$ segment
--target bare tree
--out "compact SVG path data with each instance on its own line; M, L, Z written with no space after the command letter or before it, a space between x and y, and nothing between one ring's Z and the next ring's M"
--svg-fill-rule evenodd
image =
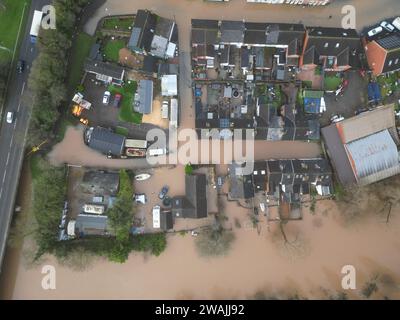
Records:
M285 226L288 221L281 221L279 224L279 231L276 231L273 236L273 241L277 244L278 248L283 255L292 260L297 260L295 259L303 258L309 254L310 250L310 246L309 242L300 231L294 231L289 234L286 233Z

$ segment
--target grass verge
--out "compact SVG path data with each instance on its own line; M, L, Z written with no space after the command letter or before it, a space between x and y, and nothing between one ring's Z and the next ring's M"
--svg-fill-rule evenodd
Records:
M75 90L79 83L82 75L84 63L85 60L88 56L90 52L91 47L95 42L95 38L83 32L79 33L71 51L70 60L70 71L68 75L68 82L69 90Z
M22 16L24 10L24 6L30 4L30 0L2 0L1 2L4 6L4 8L0 7L0 63L6 64L10 62L12 58L13 52L17 39ZM29 12L27 8L25 9L25 13ZM23 28L23 25L20 27Z

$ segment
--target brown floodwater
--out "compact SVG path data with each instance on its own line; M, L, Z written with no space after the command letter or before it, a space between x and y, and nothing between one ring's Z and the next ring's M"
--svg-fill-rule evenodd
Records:
M140 254L131 254L126 264L116 264L100 259L85 271L77 272L57 264L54 258L48 257L45 263L55 265L57 273L57 290L44 291L41 287L41 265L29 268L19 259L6 258L5 269L15 271L15 284L8 282L8 297L15 299L114 299L237 298L246 298L261 290L268 292L297 290L310 297L321 297L320 287L336 290L340 289L341 269L343 265L352 264L357 268L357 291L351 296L356 298L364 281L376 273L389 274L397 281L399 277L400 263L400 242L397 231L400 227L400 208L394 207L389 225L377 218L370 218L361 223L345 227L334 201L319 202L314 216L306 212L302 221L290 222L286 227L286 232L296 250L284 246L281 239L276 239L277 226L263 222L259 232L252 228L247 211L233 203L226 203L225 210L229 218L228 224L234 226L233 219L237 218L242 228L235 228L236 239L228 256L212 259L199 258L194 246L194 237L169 236L167 249L158 257L144 256ZM251 4L246 4L244 0L233 0L225 4L209 3L201 1L163 0L148 0L145 6L161 15L176 19L180 31L181 66L189 71L190 18L233 19L245 19L249 21L264 21L301 22L312 25L339 26L341 6L338 1L329 7L307 9ZM114 167L145 167L145 163L129 160L109 160L83 145L81 129L69 128L64 141L55 147L49 158L55 164L69 163L79 165ZM317 144L283 142L265 143L256 148L256 158L267 159L274 157L313 157L321 153ZM400 9L400 3L395 0L370 1L359 0L343 2L355 4L357 9L358 29L375 22L380 17L391 16L396 9ZM92 33L99 18L107 12L113 14L133 12L144 7L140 1L114 0L106 3L88 23L87 30ZM183 105L183 128L193 128L193 113L190 90L181 90ZM160 174L162 181L169 180L173 187L173 193L181 193L183 189L183 175L169 175L163 170ZM390 298L399 298L399 289L390 291ZM181 88L187 84L185 77L181 77ZM151 190L150 186L144 185L144 189Z
M148 168L152 166L144 159L125 159L121 160L113 159L107 159L106 156L95 151L86 146L83 141L83 129L80 125L76 127L68 127L65 134L64 140L55 146L48 156L50 162L54 165L60 165L66 163L72 165L94 167L119 168ZM254 159L259 160L293 158L312 158L317 157L322 153L319 144L296 141L280 141L276 142L262 141L254 141ZM221 141L221 145L216 149L222 162L224 159L224 145ZM186 164L187 162L196 163L201 160L201 154L199 151L198 156L199 160L185 161L186 157L179 160L178 164ZM197 146L201 147L197 139L190 143L183 143L197 150ZM212 155L212 145L209 149L207 146L205 150L210 150L210 155ZM176 151L172 149L172 156ZM242 150L247 150L244 146ZM183 142L178 145L182 146Z
M246 210L240 208L234 203L228 203L225 210L229 213L230 224L235 216L241 223L241 229L235 229L236 239L230 253L224 257L209 259L199 257L195 249L193 237L176 235L168 237L168 248L158 257L144 256L140 254L131 254L127 262L120 265L101 260L85 271L77 272L57 264L53 257L49 257L45 263L55 265L57 274L56 290L45 291L41 287L41 266L27 269L20 263L17 268L18 274L12 299L108 299L124 299L229 298L245 298L253 295L258 290L274 293L282 291L299 293L312 298L322 297L320 287L333 290L340 290L342 265L353 264L357 271L357 285L359 290L365 281L375 274L390 274L395 279L399 277L400 263L400 242L396 230L400 227L399 208L394 209L391 223L387 225L373 218L355 226L343 227L333 202L326 201L317 205L317 214L313 216L307 213L302 221L289 223L286 228L286 232L293 245L297 245L294 239L299 239L298 251L284 249L281 239L275 240L276 225L264 223L259 233L251 227ZM390 291L390 298L399 298L399 291ZM348 294L356 299L358 291Z

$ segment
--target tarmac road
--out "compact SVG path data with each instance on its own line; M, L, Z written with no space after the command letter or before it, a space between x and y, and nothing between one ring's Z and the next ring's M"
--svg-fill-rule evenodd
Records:
M34 10L41 10L44 5L49 3L49 0L34 0L30 7L26 7L25 10L29 10L29 17L25 26L21 27L20 35L21 43L19 55L15 57L15 60L21 59L25 61L25 70L21 75L11 69L11 75L1 123L0 136L0 271L4 254L9 227L14 209L14 205L24 153L26 137L32 107L27 99L22 99L27 90L27 82L30 68L33 61L37 55L37 48L31 43L29 34ZM6 123L6 114L10 111L14 112L14 120L12 124Z

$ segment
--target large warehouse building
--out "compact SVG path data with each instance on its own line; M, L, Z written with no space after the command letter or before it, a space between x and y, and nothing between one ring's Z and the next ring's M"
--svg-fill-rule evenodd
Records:
M371 111L365 112L359 115L328 126L322 129L322 133L326 149L338 178L343 185L350 185L354 184L363 185L367 185L400 173L400 167L398 147L400 143L395 124L394 105L386 105Z

